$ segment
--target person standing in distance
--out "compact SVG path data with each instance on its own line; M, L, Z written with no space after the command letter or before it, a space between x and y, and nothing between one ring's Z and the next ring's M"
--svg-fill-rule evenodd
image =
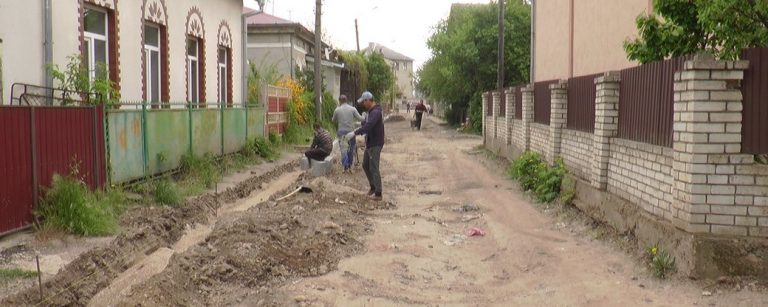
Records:
M382 200L382 184L380 172L380 159L381 153L385 140L385 135L382 108L374 100L374 96L366 90L357 101L368 111L368 116L363 126L352 132L347 135L348 139L358 135L366 135L366 147L363 162L363 168L370 186L368 193L369 197L377 201Z
M426 106L424 104L422 99L415 107L416 123L417 130L420 130L421 127L424 114L427 110Z
M350 171L353 162L356 144L356 138L346 138L345 136L350 132L354 131L356 127L356 123L363 121L364 119L358 112L356 108L347 103L347 98L344 94L339 97L339 106L335 110L332 119L338 126L337 136L340 142L348 141L348 150L344 151L341 151L341 159L344 172ZM343 148L347 146L339 146Z

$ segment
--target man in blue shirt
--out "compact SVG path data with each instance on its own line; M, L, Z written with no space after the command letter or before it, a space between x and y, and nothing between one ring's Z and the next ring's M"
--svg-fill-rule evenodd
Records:
M354 131L357 126L364 118L360 115L355 107L347 103L347 98L344 94L339 97L340 106L335 109L332 119L333 122L337 123L338 127L337 135L339 138L343 168L345 173L351 169L351 168L356 148L356 141L354 137L350 139L343 137L350 132Z
M385 140L384 126L382 108L374 100L374 96L366 90L357 101L368 111L368 116L363 126L354 131L349 133L347 137L358 135L366 135L366 147L363 162L363 167L370 186L368 194L371 198L378 201L382 200L382 185L380 171L380 156Z

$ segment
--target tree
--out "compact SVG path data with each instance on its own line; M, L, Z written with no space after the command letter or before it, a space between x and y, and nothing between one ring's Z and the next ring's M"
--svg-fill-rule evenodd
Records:
M470 113L474 131L481 131L481 92L496 89L498 42L498 4L489 4L455 4L452 8L450 16L436 25L435 32L429 39L427 44L432 51L432 56L418 71L417 89L432 100L445 104L447 112L446 117L450 124L461 123L463 114ZM507 0L505 11L505 73L505 87L528 83L530 59L530 5L525 1Z
M721 58L730 59L736 58L744 48L768 45L768 0L654 0L652 14L637 16L638 39L625 41L624 47L629 59L644 63L691 54L705 50Z
M391 91L395 81L394 73L381 54L372 51L366 58L366 69L368 73L368 82L367 90L371 92L379 100L384 98L390 90Z

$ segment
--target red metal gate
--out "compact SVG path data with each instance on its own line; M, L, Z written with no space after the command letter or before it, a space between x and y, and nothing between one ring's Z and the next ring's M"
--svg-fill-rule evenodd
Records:
M92 188L100 188L104 186L106 174L105 169L103 107L56 107L15 106L11 107L0 107L0 235L29 226L33 220L33 210L39 198L50 185L53 174L71 175L73 168L77 170L76 176Z
M267 127L264 133L275 133L281 135L284 133L287 122L287 117L286 108L291 96L291 92L290 89L272 86L268 86L267 91L267 102L266 119L265 123Z

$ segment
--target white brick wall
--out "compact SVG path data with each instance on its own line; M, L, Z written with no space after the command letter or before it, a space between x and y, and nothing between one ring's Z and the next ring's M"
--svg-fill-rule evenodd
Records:
M549 126L537 123L531 123L530 130L531 128L530 140L531 146L531 150L540 154L543 158L548 155L549 139Z
M591 181L592 154L593 138L592 134L579 131L564 129L562 137L562 151L561 155L566 165L573 174L587 181Z
M646 211L656 216L671 220L672 216L671 204L672 200L672 186L674 181L672 175L672 151L668 148L637 142L614 138L611 143L611 155L608 172L608 191L636 204Z

